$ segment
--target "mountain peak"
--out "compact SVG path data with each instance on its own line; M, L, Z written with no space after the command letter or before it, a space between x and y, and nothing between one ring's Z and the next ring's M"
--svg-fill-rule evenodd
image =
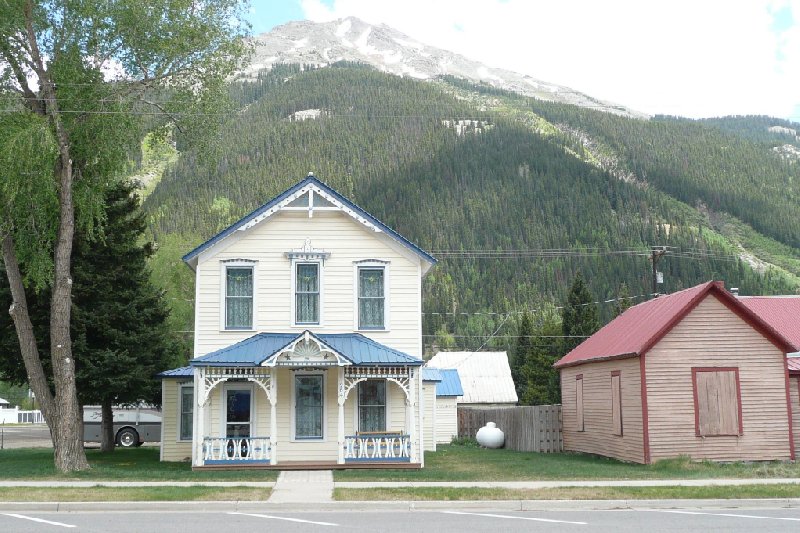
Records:
M456 53L424 44L384 24L374 25L353 16L327 22L295 21L284 24L254 38L255 52L251 63L242 73L248 77L277 63L296 63L320 66L326 66L339 61L361 62L387 73L424 80L434 79L443 75L450 75L474 82L482 82L494 87L541 99L589 107L617 114L640 117L647 116L619 105L599 100L564 86L536 79L531 76L504 69L494 68Z

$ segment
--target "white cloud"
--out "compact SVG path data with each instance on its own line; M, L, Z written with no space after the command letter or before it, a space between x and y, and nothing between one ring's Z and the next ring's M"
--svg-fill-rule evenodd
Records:
M720 0L653 2L638 0L563 0L552 2L525 0L405 0L401 3L370 0L334 0L332 8L318 0L301 0L301 7L309 20L326 21L353 15L375 24L383 22L422 42L464 54L485 63L526 73L545 81L566 85L595 97L611 100L645 112L675 114L694 117L730 114L763 114L791 116L800 100L800 0L753 0L734 2ZM781 32L773 31L773 14L785 7L792 10L796 24Z

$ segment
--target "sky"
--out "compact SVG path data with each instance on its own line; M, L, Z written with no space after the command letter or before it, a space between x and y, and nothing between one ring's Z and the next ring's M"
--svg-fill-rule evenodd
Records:
M493 67L506 68L650 114L669 114L695 118L729 115L763 114L800 121L800 0L351 0L251 0L250 19L255 35L287 22L305 19L320 22L355 16L373 24L386 24L425 44L450 50Z

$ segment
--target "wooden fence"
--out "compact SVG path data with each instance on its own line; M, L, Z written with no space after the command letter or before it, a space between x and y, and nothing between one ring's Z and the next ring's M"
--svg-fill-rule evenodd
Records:
M505 448L520 451L551 452L559 452L563 450L561 405L542 405L540 406L524 406L490 409L458 408L458 436L474 438L478 430L488 422L494 422L505 434Z

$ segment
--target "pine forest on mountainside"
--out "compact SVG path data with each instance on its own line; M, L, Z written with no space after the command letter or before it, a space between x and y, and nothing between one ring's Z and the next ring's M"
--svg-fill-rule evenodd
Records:
M318 70L282 65L252 81L235 83L230 90L240 110L226 123L213 146L202 153L187 151L167 167L145 204L159 251L153 262L154 276L167 289L174 307L173 329L192 330L191 300L194 295L190 270L180 264L181 255L311 172L441 260L424 280L423 331L426 350L443 346L464 349L511 349L520 312L560 306L578 269L597 300L614 300L624 282L635 304L651 291L650 246L668 246L670 251L657 265L665 277L660 292L670 292L715 278L748 294L796 293L800 271L800 221L798 205L798 165L771 152L771 146L787 142L767 136L755 138L745 126L660 117L647 121L566 105L543 102L450 79L427 82L387 75L360 65L344 64ZM758 272L736 256L746 249L778 266ZM321 109L318 119L289 120L298 111ZM603 322L613 317L614 302L599 306ZM556 257L540 257L531 250L565 250Z

